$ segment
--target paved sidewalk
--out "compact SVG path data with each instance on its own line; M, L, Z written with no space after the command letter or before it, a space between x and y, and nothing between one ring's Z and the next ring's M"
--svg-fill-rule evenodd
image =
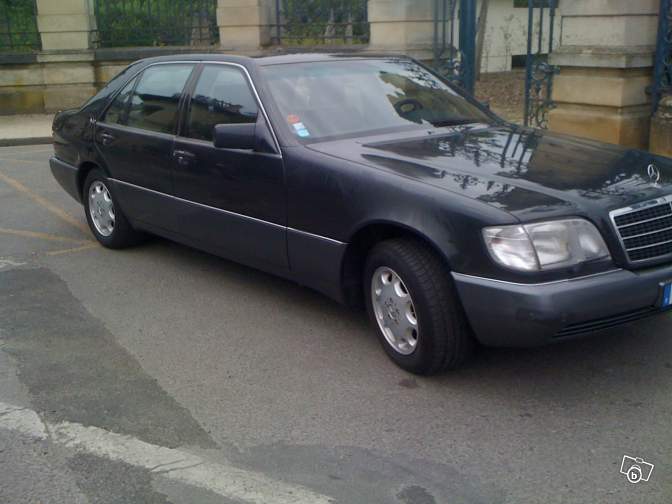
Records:
M0 115L0 146L21 145L44 143L52 143L52 132L51 128L54 116L53 114L32 114L30 115L14 115L4 116Z

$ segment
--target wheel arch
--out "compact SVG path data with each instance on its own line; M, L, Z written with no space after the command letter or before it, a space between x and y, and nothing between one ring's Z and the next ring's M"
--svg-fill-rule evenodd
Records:
M363 307L362 277L367 256L372 248L377 244L383 241L396 238L408 238L413 239L426 245L437 254L448 270L451 270L451 262L443 247L423 231L406 224L390 221L380 220L364 224L357 228L348 241L348 245L343 256L341 271L341 282L343 293L343 298L347 305Z
M77 181L77 187L79 194L84 202L84 197L83 193L84 189L84 184L88 175L92 170L97 168L102 170L108 177L109 174L105 168L96 163L92 161L87 160L80 163L78 168Z

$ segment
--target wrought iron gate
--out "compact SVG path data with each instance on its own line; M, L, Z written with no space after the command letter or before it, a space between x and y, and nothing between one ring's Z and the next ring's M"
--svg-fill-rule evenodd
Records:
M525 86L524 121L526 126L546 128L548 124L548 113L553 107L552 95L554 75L559 71L549 63L549 56L553 52L556 41L556 12L558 0L514 0L528 6L528 32ZM476 69L476 45L477 27L476 22L477 0L434 0L433 64L436 69L447 78L456 82L469 92L474 93ZM670 4L672 0L661 0Z
M476 0L434 0L433 64L436 70L449 79L457 83L473 94L475 82L476 40Z
M549 58L554 49L557 0L528 0L528 34L525 87L525 106L524 121L526 126L548 128L548 113L555 106L552 99L553 79L559 68L552 66L549 62Z
M656 56L655 62L654 81L652 90L653 108L653 114L657 112L661 99L672 94L672 0L661 0Z

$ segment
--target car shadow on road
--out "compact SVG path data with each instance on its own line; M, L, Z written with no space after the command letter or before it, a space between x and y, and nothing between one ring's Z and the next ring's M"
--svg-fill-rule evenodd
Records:
M672 375L672 315L662 314L630 325L611 329L581 339L565 341L543 347L503 349L479 347L473 360L462 369L450 371L435 377L412 377L400 371L400 380L410 379L425 387L445 386L468 389L473 386L483 390L484 384L490 384L495 391L513 390L534 395L550 393L554 395L565 393L580 401L582 395L592 396L595 387L605 387L622 393L649 381L655 381L660 374ZM142 253L151 251L190 270L206 270L214 282L233 284L240 289L240 294L258 302L260 298L288 311L288 315L331 325L336 324L344 330L339 333L343 347L365 352L370 358L372 352L384 353L379 348L364 311L345 307L312 290L287 280L159 238L144 245ZM314 331L312 337L321 337L319 331Z
M551 407L572 408L588 404L597 409L620 405L642 408L655 407L657 394L662 393L672 382L672 317L662 314L655 317L629 325L602 331L583 338L535 348L479 348L475 357L466 367L429 380L433 386L457 387L492 396L505 396L522 404L528 401L541 403Z

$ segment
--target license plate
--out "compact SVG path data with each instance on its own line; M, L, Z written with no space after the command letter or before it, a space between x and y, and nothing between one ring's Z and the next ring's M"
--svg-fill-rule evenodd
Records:
M667 308L672 307L672 282L668 283L662 284L662 302L661 304L662 308Z

